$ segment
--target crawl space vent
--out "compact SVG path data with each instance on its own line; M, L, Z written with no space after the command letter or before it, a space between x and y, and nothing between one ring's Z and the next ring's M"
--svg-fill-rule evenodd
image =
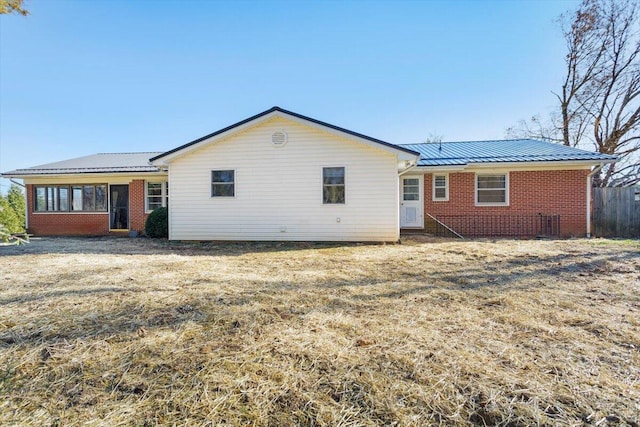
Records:
M286 132L282 131L277 131L272 134L272 144L275 146L282 146L286 144L288 139L287 136Z

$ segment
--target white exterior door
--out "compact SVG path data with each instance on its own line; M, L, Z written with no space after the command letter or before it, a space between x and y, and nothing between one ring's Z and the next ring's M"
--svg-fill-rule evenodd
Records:
M423 213L423 175L412 175L410 176L404 176L400 177L401 194L400 207L400 224L401 228L410 228L415 227L420 228L424 228Z

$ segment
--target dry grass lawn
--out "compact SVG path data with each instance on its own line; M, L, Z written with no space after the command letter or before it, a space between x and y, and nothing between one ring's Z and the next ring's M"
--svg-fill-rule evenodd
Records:
M27 246L0 248L0 425L94 425L205 425L304 426L547 425L640 425L640 242L631 240L497 241L410 240L401 245L356 245L256 243L198 244L122 238L37 239Z

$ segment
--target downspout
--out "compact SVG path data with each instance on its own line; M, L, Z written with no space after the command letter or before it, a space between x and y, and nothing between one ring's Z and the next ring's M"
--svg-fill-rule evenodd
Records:
M28 204L28 199L27 190L25 185L16 181L12 178L10 178L9 181L14 184L24 188L25 210L25 230L27 230L29 225Z
M407 173L413 169L417 167L417 161L413 162L410 162L409 166L404 169L401 171L399 171L398 175L399 177Z
M603 165L602 163L599 165L588 174L586 181L586 188L587 192L586 194L587 198L586 224L586 237L591 239L591 221L592 199L592 177L602 169Z

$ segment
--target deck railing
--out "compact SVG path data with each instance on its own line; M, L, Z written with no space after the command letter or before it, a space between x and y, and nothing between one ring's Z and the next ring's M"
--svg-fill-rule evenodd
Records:
M560 214L533 214L531 215L445 215L433 216L438 220L436 221L426 216L425 231L437 236L450 237L458 237L452 231L464 237L560 237Z

